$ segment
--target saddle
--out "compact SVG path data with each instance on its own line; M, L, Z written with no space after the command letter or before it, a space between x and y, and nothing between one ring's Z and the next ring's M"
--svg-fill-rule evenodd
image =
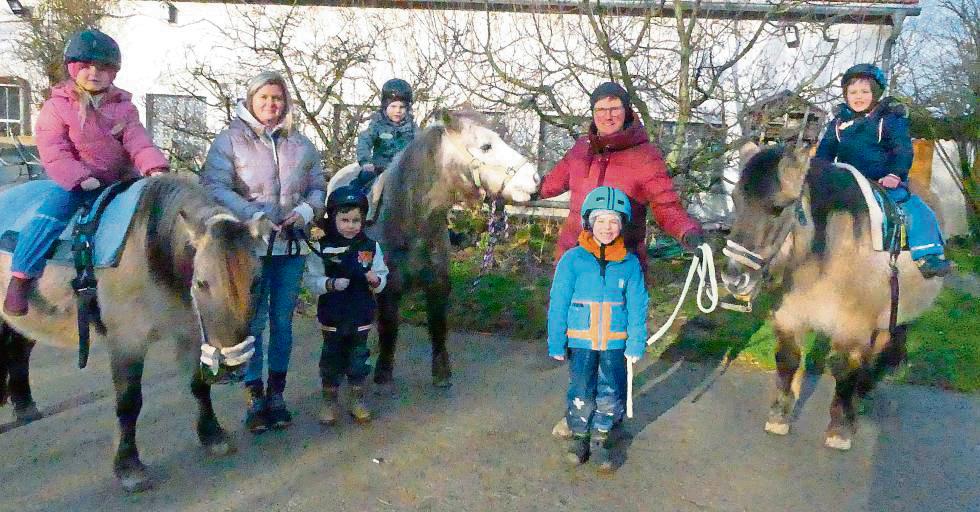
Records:
M126 184L120 183L108 187L93 203L90 218L85 221L93 232L91 238L93 247L92 264L95 268L114 267L118 265L131 222L146 182L140 180ZM58 186L53 181L37 180L0 190L0 211L5 212L0 217L0 251L13 254L20 233L31 220L50 190ZM46 256L50 265L73 266L72 237L81 216L81 210L71 221Z
M896 253L909 250L905 233L905 218L899 203L889 196L883 187L869 180L851 165L838 163L838 166L850 171L861 190L868 208L871 227L872 247L877 251Z
M79 352L78 366L83 369L87 364L90 346L90 327L94 325L99 334L105 334L106 328L102 321L97 296L97 281L94 268L112 267L118 264L131 221L146 181L140 180L115 183L109 186L90 204L83 204L46 256L50 263L63 265L72 264L76 270L76 277L70 282L76 295L78 308ZM29 223L51 189L58 186L53 182L45 180L29 182L0 192L0 207L5 211L20 212L15 216L0 218L0 251L13 253L21 230Z

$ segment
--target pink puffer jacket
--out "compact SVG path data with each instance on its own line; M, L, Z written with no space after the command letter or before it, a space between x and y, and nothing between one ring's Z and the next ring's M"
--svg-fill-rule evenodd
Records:
M77 190L81 182L90 177L96 178L104 185L141 174L148 175L151 170L168 169L168 160L155 146L141 123L130 93L114 87L105 92L97 108L89 106L83 123L81 113L81 105L73 83L67 82L53 88L49 99L44 103L37 120L35 138L42 163L48 176L66 190Z

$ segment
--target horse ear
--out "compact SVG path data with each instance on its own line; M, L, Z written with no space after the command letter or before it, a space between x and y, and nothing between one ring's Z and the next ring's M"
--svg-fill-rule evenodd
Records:
M749 141L742 146L739 150L739 156L740 162L743 166L755 155L760 152L761 148L753 142Z
M458 129L455 117L449 109L440 109L438 114L438 118L445 127L450 130L454 130Z
M802 192L802 187L810 166L811 152L809 145L788 144L778 165L778 169L782 200L787 202L797 199Z
M257 240L264 240L268 239L275 226L267 216L263 215L255 215L246 224L252 237Z
M204 233L200 231L195 227L193 222L190 220L185 211L181 210L178 210L178 214L176 221L177 229L182 230L187 234L190 242L194 247L198 246L200 240L204 235Z

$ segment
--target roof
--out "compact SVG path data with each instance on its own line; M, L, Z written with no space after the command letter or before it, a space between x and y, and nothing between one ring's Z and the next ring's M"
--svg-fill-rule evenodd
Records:
M862 1L832 0L774 5L767 0L727 1L700 1L684 0L680 3L685 9L697 3L702 17L722 19L774 19L784 21L850 23L876 25L893 25L894 15L917 16L922 11L917 0L866 0ZM247 3L375 8L463 10L479 11L564 13L573 14L580 12L581 4L578 0L250 0L242 3ZM654 5L661 17L674 17L674 4L645 0L605 0L597 7L608 13L626 16L646 16ZM206 3L229 3L222 0L197 0ZM778 13L773 13L776 6L783 10Z

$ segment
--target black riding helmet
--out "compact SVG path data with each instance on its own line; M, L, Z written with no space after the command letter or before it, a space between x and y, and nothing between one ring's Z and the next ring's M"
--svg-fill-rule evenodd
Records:
M64 52L64 64L75 62L93 62L111 66L117 69L121 69L121 51L115 40L106 34L96 29L86 29L75 34L69 39Z
M331 192L328 198L326 207L328 216L332 216L333 212L342 207L352 206L360 209L365 218L369 209L368 199L364 191L359 187L351 185L347 185L338 188Z
M398 101L402 101L410 105L413 101L413 93L409 83L401 79L395 78L387 81L383 84L381 92L381 102L384 107L393 102Z

